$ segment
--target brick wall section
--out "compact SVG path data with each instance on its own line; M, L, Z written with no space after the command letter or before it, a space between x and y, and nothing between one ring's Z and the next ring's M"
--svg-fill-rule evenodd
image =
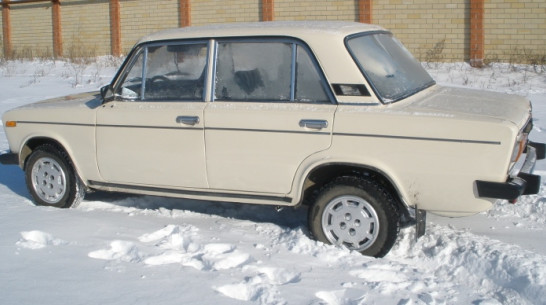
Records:
M358 8L357 1L351 0L275 0L274 5L274 9L275 13L274 20L281 20L285 21L298 20L327 20L350 21L358 21Z
M78 0L64 0L61 5L62 17L63 52L65 56L95 55L110 54L111 50L110 43L110 29L109 6L109 0L84 1ZM39 16L38 19L46 19L50 19L49 15L45 18L40 11L34 13ZM48 27L49 33L46 37L51 40L51 27Z
M121 33L122 53L126 53L141 36L162 29L180 27L181 3L188 2L191 8L191 25L200 25L216 23L261 21L264 17L263 3L272 3L273 11L271 18L275 20L331 20L360 21L360 9L364 1L372 6L371 15L372 22L391 30L410 50L419 60L446 61L468 61L470 57L470 0L272 0L120 0L121 12ZM484 49L486 61L528 62L535 57L546 56L546 0L484 0ZM76 48L87 53L99 55L111 54L109 0L61 0L61 17L63 52L66 57ZM53 51L52 5L50 1L26 4L12 4L10 12L12 46L16 53L32 49L35 55ZM0 50L3 57L3 45Z
M179 0L147 0L127 1L121 0L121 31L122 53L127 54L137 41L144 36L162 29L175 28L179 26Z
M3 41L4 43L3 31L0 31L0 57L4 58L4 46ZM1 12L0 13L0 25L4 24L3 23L3 19ZM0 10L2 9L0 5Z
M10 4L11 37L12 39L13 53L15 57L25 56L26 57L48 57L53 55L52 20L52 2L44 2L42 3L35 3L14 5ZM40 18L36 18L35 13L37 11L44 15Z
M546 55L545 47L546 45L546 0L528 0L524 1L510 0L487 0L485 3L485 16L484 20L485 34L485 56L486 60L513 62L528 62L533 57Z
M261 20L261 0L235 0L231 1L219 0L193 0L191 5L192 11L192 24L193 26L215 23L246 22L256 22Z
M469 33L465 26L470 11L469 0L417 0L413 1L403 0L384 0L382 1L374 1L373 10L373 22L392 31L419 60L450 61L458 61L469 60ZM434 52L441 50L443 45L442 53Z

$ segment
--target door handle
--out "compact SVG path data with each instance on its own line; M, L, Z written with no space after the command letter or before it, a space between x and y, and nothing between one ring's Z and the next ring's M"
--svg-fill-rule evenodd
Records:
M302 119L299 123L299 126L305 128L316 129L320 129L327 128L328 126L328 121L324 120L303 119Z
M192 125L192 126L197 124L201 121L200 120L198 116L179 116L175 119L177 123L181 123L187 125Z

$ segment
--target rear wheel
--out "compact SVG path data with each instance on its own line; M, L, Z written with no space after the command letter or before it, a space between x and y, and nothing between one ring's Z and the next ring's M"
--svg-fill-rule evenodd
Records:
M77 175L68 156L63 150L56 146L51 144L45 144L35 149L29 157L25 167L25 175L27 187L36 204L61 208L67 208L77 206L83 198L85 194L83 185Z
M309 211L309 222L310 230L317 240L330 244L342 246L360 252L365 255L379 257L385 256L394 244L398 235L399 227L399 217L393 197L382 186L370 179L359 177L341 177L324 186L319 192L314 204Z

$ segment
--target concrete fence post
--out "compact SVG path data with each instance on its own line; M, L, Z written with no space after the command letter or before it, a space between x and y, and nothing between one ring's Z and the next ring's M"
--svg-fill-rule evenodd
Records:
M373 0L359 0L358 3L358 14L359 22L371 24L372 22L372 10Z
M11 58L13 55L12 43L11 34L10 8L10 0L3 0L2 3L2 16L3 38L3 50L5 58Z
M179 23L180 27L186 27L191 26L191 0L180 0L179 5Z
M485 38L484 31L484 0L470 0L470 65L473 67L482 67L484 63L484 42Z
M111 51L112 55L117 57L121 56L121 27L120 14L121 16L120 7L120 0L110 0L110 17Z
M262 3L262 21L273 21L274 19L274 0L262 0L261 5Z
M62 57L63 55L63 42L62 35L61 12L61 0L52 0L53 7L52 8L52 15L53 37L53 54L55 58Z

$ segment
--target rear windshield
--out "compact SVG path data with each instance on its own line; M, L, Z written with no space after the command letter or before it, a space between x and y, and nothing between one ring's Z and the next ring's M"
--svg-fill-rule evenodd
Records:
M384 32L378 33L350 36L347 40L347 46L351 54L374 89L377 95L381 98L384 103L392 103L416 93L434 84L435 82L422 66L412 55L392 34Z

